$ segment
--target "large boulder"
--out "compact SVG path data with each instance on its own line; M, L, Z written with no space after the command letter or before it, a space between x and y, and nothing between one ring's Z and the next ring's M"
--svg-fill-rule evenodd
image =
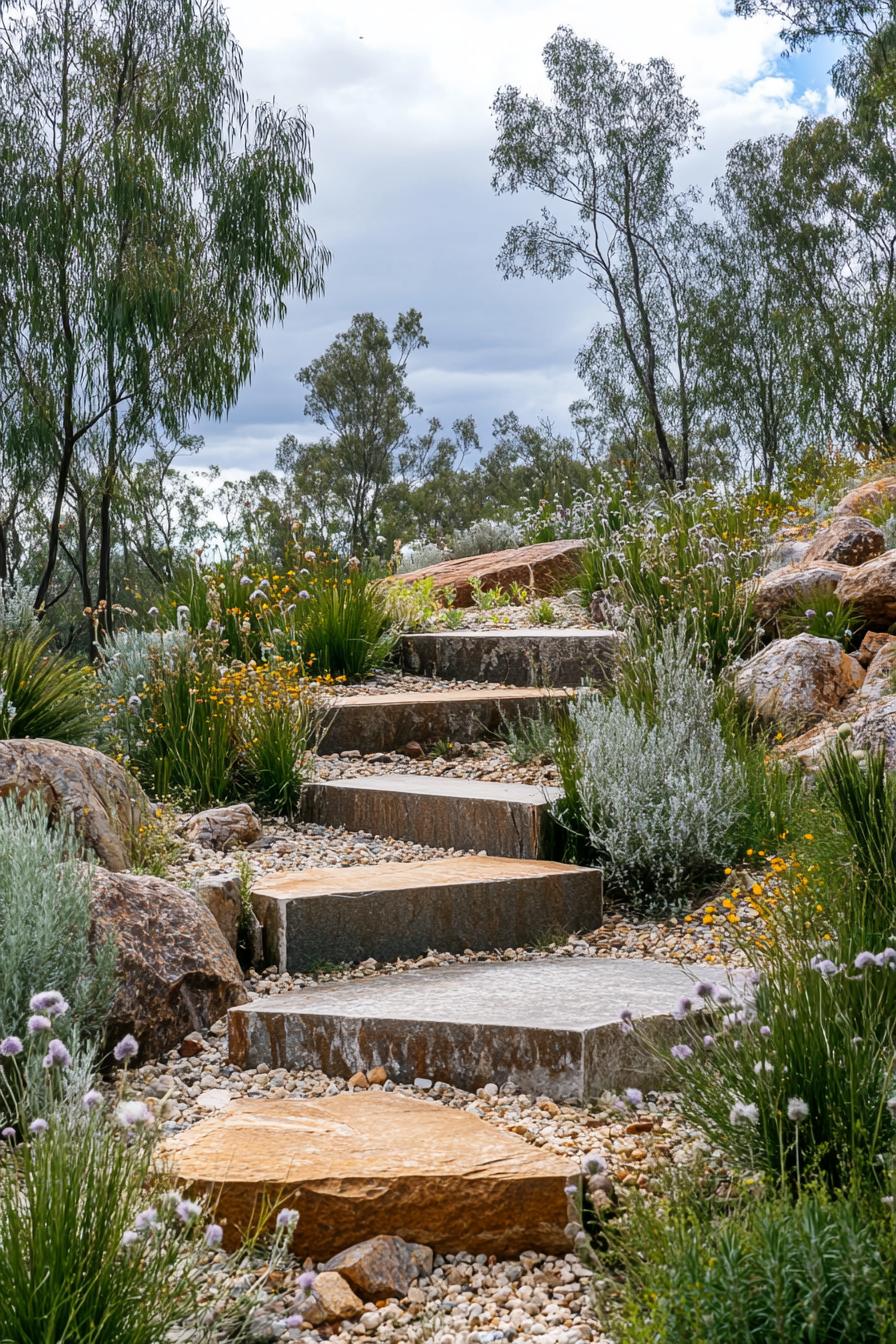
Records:
M887 769L896 769L896 694L880 700L852 723L851 748L867 751L884 750Z
M779 724L786 732L795 732L840 706L846 698L861 686L864 673L857 660L845 652L837 641L804 634L773 642L739 668L735 676L737 694L750 703L758 717L765 722Z
M92 893L93 937L98 943L112 937L118 949L118 986L109 1023L110 1040L130 1032L141 1044L141 1060L157 1056L178 1045L189 1033L205 1029L224 1015L230 1007L248 1001L239 964L210 910L199 897L157 877L132 874L114 874L97 868Z
M773 539L773 543L765 556L764 573L768 574L785 567L796 566L801 564L811 544L808 540L783 536Z
M857 566L883 553L886 548L884 533L865 518L858 515L844 515L834 519L830 525L820 530L810 544L801 562L805 567L814 563L831 561L850 566Z
M842 601L854 604L860 612L863 620L871 625L886 628L896 620L896 550L889 550L855 568L847 568L837 585L837 595Z
M395 576L394 582L410 583L431 577L437 588L451 588L454 593L454 606L469 607L473 605L473 580L478 579L484 589L500 586L506 591L511 583L522 584L532 594L552 594L561 582L569 580L576 572L587 544L584 540L567 540L545 543L442 562L417 570Z
M753 584L752 591L756 613L760 620L766 623L774 622L779 613L797 601L806 602L823 590L833 593L843 576L849 572L848 566L831 561L823 561L809 565L785 566L764 576Z
M896 689L896 639L891 638L880 649L868 666L863 684L859 693L861 699L871 701L879 701L893 694Z
M896 476L889 476L866 482L851 491L838 502L833 511L835 517L847 515L859 515L866 516L891 503L896 502Z
M85 849L91 851L105 867L114 872L122 872L130 868L140 827L154 824L150 802L139 783L118 763L99 751L54 740L35 738L0 740L0 796L13 796L20 806L29 797L40 797L53 823L68 818Z
M263 833L262 823L249 804L241 803L223 807L212 808L192 816L182 825L182 833L187 840L205 847L224 852L243 847L259 839Z

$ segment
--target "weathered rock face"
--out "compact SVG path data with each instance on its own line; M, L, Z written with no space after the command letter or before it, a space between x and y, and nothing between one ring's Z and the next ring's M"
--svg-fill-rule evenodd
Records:
M324 1271L316 1276L311 1292L300 1304L303 1323L314 1325L351 1318L361 1314L364 1309L364 1303L352 1290L348 1283L339 1273Z
M809 546L802 560L803 565L831 561L850 566L858 566L884 552L886 544L883 532L861 515L843 515L834 519L830 525L819 531Z
M877 653L868 667L864 681L859 693L862 700L879 701L896 692L896 639L891 638Z
M236 951L242 910L241 903L241 883L239 875L233 872L210 875L199 880L195 887L196 894L210 910L230 947Z
M887 768L893 770L896 766L896 695L892 695L880 700L853 722L851 744L853 748L869 751L875 751L883 749Z
M786 731L795 732L838 706L863 683L863 671L855 658L845 653L837 641L803 633L793 638L775 641L742 666L736 673L735 684L738 694L752 705L759 718L766 722L779 723Z
M865 515L883 505L896 500L896 476L889 476L864 483L843 497L833 510L834 516L853 515Z
M252 1225L265 1198L279 1197L302 1211L291 1243L294 1254L324 1259L357 1244L359 1237L397 1236L447 1254L461 1250L509 1257L524 1250L563 1251L569 1249L566 1186L575 1170L575 1160L556 1157L467 1113L394 1093L360 1092L307 1101L257 1099L239 1102L167 1141L160 1154L177 1179L195 1192L207 1193L225 1227L225 1245L238 1245L239 1235Z
M184 837L188 840L219 851L227 851L250 844L259 839L263 832L262 823L248 804L236 804L231 806L210 809L194 815L185 822L182 829Z
M811 543L807 540L780 536L777 540L773 539L773 543L767 554L765 564L765 573L771 573L784 567L797 566L801 564Z
M111 1040L131 1032L141 1044L141 1061L154 1057L178 1045L189 1033L207 1028L233 1006L247 1002L240 967L210 910L198 897L160 879L144 875L108 873L100 869L95 874L92 898L93 936L98 942L112 936L118 947L118 987L108 1028Z
M406 583L430 577L438 587L454 589L454 606L465 607L473 606L472 583L477 578L485 589L500 585L504 590L512 583L523 584L532 594L552 593L561 581L568 579L576 572L579 559L586 548L586 542L580 539L539 544L472 557L446 561L398 576L393 581Z
M847 566L829 561L802 566L786 566L762 577L752 588L756 612L760 620L767 623L773 622L779 613L797 600L805 601L820 590L826 590L833 593L843 576L851 572Z
M404 1297L418 1275L418 1267L413 1257L411 1246L399 1237L381 1235L369 1239L339 1253L326 1262L325 1270L338 1272L365 1301L388 1297Z
M115 761L96 750L46 739L12 739L0 741L0 796L14 796L20 805L31 795L41 798L52 820L69 819L84 847L93 852L104 866L115 872L125 871L131 866L133 845L139 827L154 824L149 800L138 782Z
M863 667L868 668L881 649L896 638L887 632L867 631L855 656Z
M896 621L896 550L889 550L855 568L848 568L837 584L837 595L842 601L854 604L859 610L864 621L872 625L886 627Z

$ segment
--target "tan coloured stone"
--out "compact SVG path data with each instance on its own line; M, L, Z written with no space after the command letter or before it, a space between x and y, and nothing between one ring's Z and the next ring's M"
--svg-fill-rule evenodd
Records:
M890 639L877 653L868 667L864 681L859 693L861 700L878 701L892 695L896 689L896 639Z
M360 1092L307 1101L261 1099L242 1101L165 1142L160 1155L178 1181L211 1199L225 1228L225 1243L232 1248L256 1221L268 1200L280 1199L302 1211L291 1243L294 1254L324 1259L375 1235L393 1235L434 1248L439 1253L466 1251L508 1257L529 1249L558 1252L568 1250L566 1186L575 1170L575 1161L541 1151L468 1113L393 1093Z
M408 583L431 577L437 588L451 588L454 593L454 606L468 607L473 605L472 581L478 578L484 589L500 586L506 590L511 583L522 584L532 594L551 594L562 581L570 581L588 544L580 539L544 543L472 557L446 561L414 571L398 575L391 581Z
M887 632L875 631L868 631L864 636L858 651L855 656L861 665L867 668L874 659L878 652L889 643L896 640L896 636L892 635Z
M186 839L216 850L227 851L250 844L261 837L263 830L261 822L249 805L242 803L229 806L210 809L194 815L185 822L182 830Z
M418 1268L412 1256L410 1245L398 1236L378 1235L344 1250L328 1260L324 1268L340 1273L365 1301L391 1297L404 1297L418 1275Z
M315 1325L351 1318L360 1315L364 1308L364 1303L355 1293L341 1274L325 1270L317 1275L307 1298L296 1303L304 1323Z
M237 949L240 923L242 913L240 876L236 873L209 875L197 881L195 888L196 894L210 909L229 945L235 950Z
M864 674L857 660L846 653L838 642L804 633L792 638L773 642L738 669L735 676L735 686L739 695L751 704L758 717L765 722L779 724L785 731L796 732L841 705L844 700L861 686Z
M781 611L787 608L797 601L808 601L810 596L815 597L821 590L833 593L843 576L852 572L847 566L826 560L809 566L786 566L766 575L755 583L752 588L756 613L760 620L767 623L773 622Z
M891 695L880 700L854 721L852 727L851 748L869 751L883 750L887 769L896 769L896 695Z
M381 1066L377 1066L367 1071L366 1077L369 1085L384 1085L388 1080L388 1074L385 1068Z
M836 592L841 601L853 604L857 607L863 620L871 625L886 628L896 620L896 550L889 550L855 568L848 568L838 583Z
M818 532L802 558L801 565L806 566L820 562L835 562L849 566L856 566L883 553L886 548L884 533L861 515L843 515L834 519L831 524Z
M247 1002L241 969L211 912L197 896L159 878L133 874L114 874L98 868L94 873L92 893L93 940L113 939L117 948L117 989L110 1016L109 1035L113 1041L130 1032L140 1042L142 1062L181 1044L189 1033L207 1028L233 1006Z
M860 515L865 516L885 505L896 501L896 476L889 476L867 482L854 489L841 499L833 511L835 517L847 515Z
M122 872L130 868L139 827L155 825L149 800L140 785L120 764L98 751L46 738L0 740L0 796L13 795L20 806L29 797L40 797L53 823L65 818L71 822L80 841L111 871Z

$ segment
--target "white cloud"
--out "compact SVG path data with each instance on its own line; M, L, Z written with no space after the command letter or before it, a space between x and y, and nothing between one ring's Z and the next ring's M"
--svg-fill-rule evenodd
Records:
M831 105L828 88L802 90L776 63L779 47L774 19L736 20L728 0L462 0L432 5L413 0L230 0L231 19L246 56L246 78L251 94L306 108L315 127L314 156L318 193L311 217L333 254L325 298L308 307L295 303L284 327L265 333L263 361L226 422L207 428L206 459L250 469L272 464L275 445L285 431L302 429L302 392L292 375L348 324L354 312L370 309L389 320L410 304L422 309L431 346L412 368L412 380L425 412L447 421L472 410L486 438L491 417L512 408L525 415L558 414L578 392L572 361L597 314L587 293L572 279L553 286L535 279L502 282L493 264L507 226L530 211L525 201L491 195L488 157L494 135L490 106L498 87L511 82L543 96L547 91L540 52L561 22L631 61L666 56L684 75L686 91L700 103L707 148L684 169L684 176L705 188L722 168L727 149L740 138L791 130L800 117Z

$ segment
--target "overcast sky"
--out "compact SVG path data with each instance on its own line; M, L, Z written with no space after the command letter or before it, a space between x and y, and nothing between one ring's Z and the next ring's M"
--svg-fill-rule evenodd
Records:
M699 102L706 133L705 148L686 169L687 180L707 187L722 168L726 151L737 139L791 129L805 113L825 109L830 53L820 49L796 60L782 60L774 20L733 18L731 0L386 0L230 0L231 21L245 54L245 77L251 96L305 107L314 129L313 153L317 196L310 218L333 255L324 297L310 304L293 301L285 325L267 330L255 374L226 421L198 426L206 445L195 465L216 464L235 477L272 464L277 441L287 432L311 436L295 371L325 348L356 312L370 310L391 323L399 310L420 308L430 345L411 361L411 383L424 412L449 424L458 416L474 413L486 444L493 417L513 409L526 421L546 414L562 425L570 402L583 393L572 364L598 314L579 277L553 284L533 277L504 281L494 265L507 226L532 214L532 202L491 192L489 157L495 132L489 105L504 83L547 95L540 52L552 32L563 23L632 62L665 56L683 73L686 92Z

